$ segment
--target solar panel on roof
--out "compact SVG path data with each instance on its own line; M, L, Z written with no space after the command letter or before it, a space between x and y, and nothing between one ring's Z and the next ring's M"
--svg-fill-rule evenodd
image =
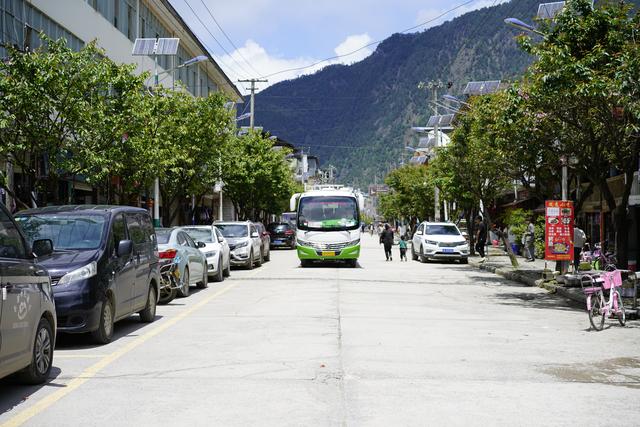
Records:
M425 137L420 137L422 138L419 138L418 148L427 148L428 146L428 144L429 138Z
M137 56L144 56L151 55L155 52L156 39L152 38L139 38L135 40L132 52L132 55Z
M427 124L427 127L432 127L437 125L438 121L440 116L436 115L434 115L430 117Z
M453 114L446 114L448 115L444 115L440 116L439 126L445 127L450 126L453 120L454 116Z
M158 55L176 55L177 53L179 43L180 39L178 38L159 38L158 43L155 54Z
M501 83L498 79L494 81L485 81L469 82L464 89L463 93L467 95L482 95L495 92L499 89Z
M537 14L537 18L542 19L554 19L557 14L563 9L566 2L563 1L559 2L543 3L539 5Z

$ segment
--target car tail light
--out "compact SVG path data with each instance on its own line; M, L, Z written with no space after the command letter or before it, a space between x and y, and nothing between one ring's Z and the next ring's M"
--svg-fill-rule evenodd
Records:
M292 230L287 230L283 233L286 235L293 235L294 233L294 231Z
M177 250L175 249L169 249L159 253L159 257L162 259L174 259L177 254Z

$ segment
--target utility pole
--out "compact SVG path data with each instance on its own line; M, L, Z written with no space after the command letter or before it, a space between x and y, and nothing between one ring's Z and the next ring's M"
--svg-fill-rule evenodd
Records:
M434 115L438 116L438 89L444 87L444 83L438 79L437 81L421 82L417 85L419 89L424 89L431 90L433 94ZM436 185L434 191L434 220L437 221L441 220L440 211L440 199L439 195L440 191ZM439 137L438 122L436 122L434 126L434 135L435 139L434 156L435 152L439 146Z
M239 83L251 83L250 92L251 90L250 103L250 129L253 130L254 128L254 121L255 117L254 108L254 100L256 87L255 86L256 83L267 82L269 81L266 79L257 79L253 78L249 79L238 80Z

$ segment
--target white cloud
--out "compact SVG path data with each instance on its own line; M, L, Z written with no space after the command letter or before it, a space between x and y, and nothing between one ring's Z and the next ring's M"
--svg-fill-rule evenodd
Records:
M268 83L260 83L258 88L262 89L281 81L295 78L305 74L311 74L329 65L340 63L348 64L360 61L370 55L373 51L373 46L364 47L372 41L367 33L347 36L334 50L337 56L347 55L330 61L318 62L322 59L309 57L284 58L270 54L266 49L253 40L249 40L237 50L218 58L218 62L225 72L235 83L239 79L262 76L268 76Z
M358 62L370 55L373 51L373 46L364 47L373 41L370 36L366 33L358 35L353 35L349 36L334 49L335 52L338 56L349 55L339 59L339 62L348 63Z

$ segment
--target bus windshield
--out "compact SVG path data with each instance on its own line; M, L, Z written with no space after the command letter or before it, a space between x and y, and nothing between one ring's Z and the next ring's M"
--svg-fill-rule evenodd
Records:
M356 198L345 196L309 196L302 197L299 203L297 223L299 229L306 230L330 231L341 230L353 230L359 228L359 218Z

